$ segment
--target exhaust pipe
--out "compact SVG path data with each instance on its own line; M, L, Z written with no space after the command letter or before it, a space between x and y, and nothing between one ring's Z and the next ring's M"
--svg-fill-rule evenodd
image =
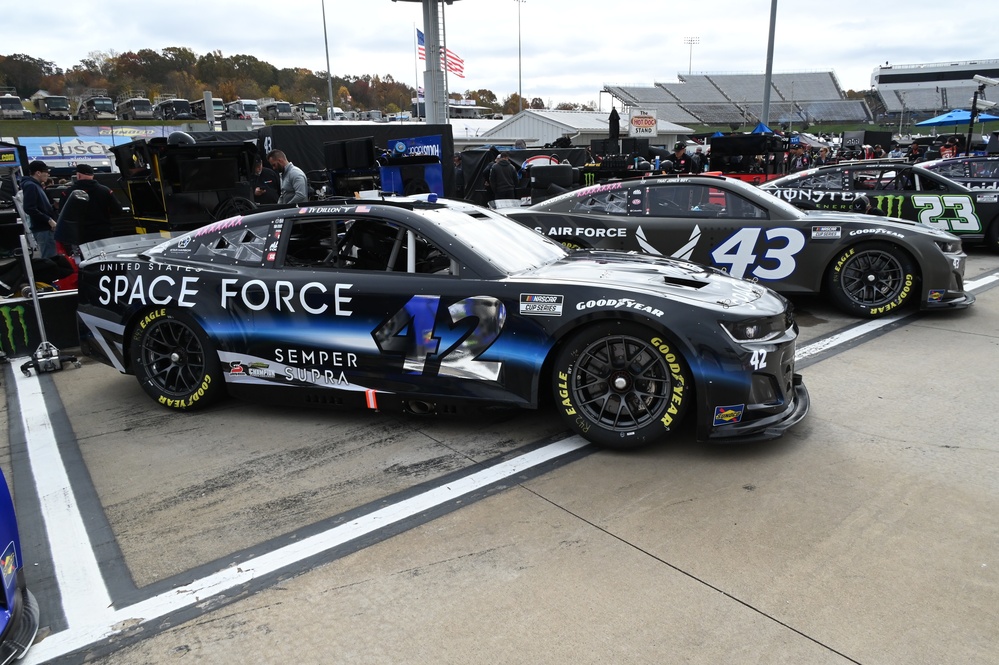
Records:
M415 415L426 415L435 413L436 409L435 404L417 400L409 400L405 405L408 412Z

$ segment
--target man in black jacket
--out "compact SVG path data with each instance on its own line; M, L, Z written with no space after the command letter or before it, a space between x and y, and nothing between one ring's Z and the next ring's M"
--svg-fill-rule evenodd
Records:
M76 181L63 195L63 206L73 190L80 190L88 194L89 200L79 213L72 216L72 220L63 219L63 225L56 230L56 240L65 245L75 245L111 237L113 232L111 218L121 212L121 206L110 189L95 180L93 167L85 163L79 163L76 168ZM76 240L65 224L76 221L77 227Z
M28 220L23 220L30 230L39 248L40 258L49 258L56 255L54 232L56 225L54 209L44 189L45 184L49 178L49 169L45 163L36 159L28 164L28 175L21 178L19 182L23 195L23 208Z
M517 167L510 161L508 153L500 152L489 172L489 180L493 198L496 199L511 199L516 198L516 189L519 177Z

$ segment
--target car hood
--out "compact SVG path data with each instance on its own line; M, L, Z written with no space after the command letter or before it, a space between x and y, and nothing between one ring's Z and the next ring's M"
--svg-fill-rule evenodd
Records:
M636 296L669 298L725 309L742 306L756 308L768 313L781 312L784 307L784 299L766 287L752 282L731 277L723 272L693 263L674 259L627 252L599 250L576 250L561 260L512 278L549 283L556 282L588 285L609 296L612 289L625 290Z

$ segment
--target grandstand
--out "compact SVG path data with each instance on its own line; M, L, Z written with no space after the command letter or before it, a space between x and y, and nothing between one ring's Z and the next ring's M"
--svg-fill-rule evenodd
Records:
M678 74L678 83L657 83L652 86L605 85L604 91L616 98L624 108L638 107L657 111L657 118L676 123L713 125L726 124L753 125L761 119L765 78L764 74ZM778 73L771 77L770 110L769 117L780 124L828 122L865 122L872 119L872 114L863 100L847 98L833 72Z
M999 77L999 60L980 60L959 62L877 66L871 77L872 86L883 103L885 111L888 115L915 113L928 116L940 114L953 109L969 109L972 97L978 86L973 77L977 74L993 78Z

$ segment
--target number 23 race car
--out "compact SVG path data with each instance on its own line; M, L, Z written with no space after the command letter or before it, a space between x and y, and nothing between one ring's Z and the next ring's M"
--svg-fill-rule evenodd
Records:
M797 328L786 300L771 290L686 261L602 251L574 252L497 213L462 202L352 200L260 213L220 221L166 241L153 235L85 244L80 268L78 313L83 351L125 373L135 375L144 392L166 409L204 408L227 394L275 403L450 413L485 406L538 407L546 393L568 428L600 446L631 449L674 433L686 415L695 418L698 439L731 441L775 438L805 416L809 395L793 367Z

